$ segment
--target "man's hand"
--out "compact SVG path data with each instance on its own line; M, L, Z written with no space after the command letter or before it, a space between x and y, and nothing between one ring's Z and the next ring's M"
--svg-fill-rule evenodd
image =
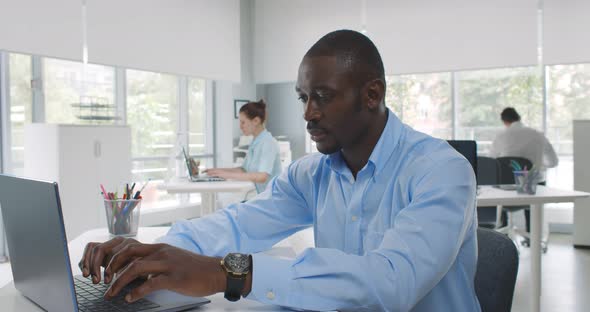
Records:
M164 244L143 244L131 239L115 238L103 244L92 243L88 244L81 262L83 273L88 276L87 272L93 275L93 282L98 283L100 279L100 266L106 266L104 277L105 283L110 283L116 273L117 277L105 294L106 299L114 297L128 284L139 277L147 277L145 282L128 293L125 298L129 302L135 301L154 291L164 289L171 290L188 296L205 296L225 291L226 285L226 276L220 265L220 258L207 257Z
M92 242L87 244L84 251L83 256L79 264L81 270L84 277L92 276L93 283L99 283L101 279L100 272L100 268L107 266L113 256L125 247L131 244L139 244L139 242L133 239L128 238L116 237L104 243L100 243Z

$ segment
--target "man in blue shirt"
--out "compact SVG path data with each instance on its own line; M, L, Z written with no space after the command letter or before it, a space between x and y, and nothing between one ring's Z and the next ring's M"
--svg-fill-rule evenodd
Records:
M475 178L469 163L445 142L415 131L402 123L384 104L386 86L382 61L376 48L368 38L358 32L343 30L324 35L304 56L299 69L296 90L303 104L307 128L321 153L306 156L296 161L262 193L249 202L232 205L204 218L176 222L160 244L150 245L117 238L103 244L90 243L81 262L85 276L91 274L96 282L100 281L100 265L106 266L104 282L110 282L114 273L131 263L119 276L105 296L110 297L136 277L151 274L152 278L129 293L129 300L134 301L152 291L163 288L198 296L225 291L226 299L237 300L241 295L266 303L311 310L480 311L474 288L477 254L475 202ZM261 253L288 236L311 225L314 229L316 248L307 249L294 260L277 258ZM218 263L225 256L223 264Z

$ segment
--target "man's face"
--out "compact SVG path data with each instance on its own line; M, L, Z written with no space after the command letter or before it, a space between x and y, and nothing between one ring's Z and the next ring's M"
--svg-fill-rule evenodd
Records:
M304 118L307 122L307 129L320 152L326 154L330 154L340 150L352 147L356 144L362 143L362 137L368 130L370 119L368 112L361 101L360 85L352 80L352 75L348 69L338 64L336 57L328 56L304 57L299 69L296 90L304 107Z

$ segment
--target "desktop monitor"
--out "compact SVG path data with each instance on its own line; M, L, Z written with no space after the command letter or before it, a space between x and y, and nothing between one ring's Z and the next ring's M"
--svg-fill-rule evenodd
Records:
M470 162L476 176L477 176L477 145L476 141L470 140L448 140L447 142Z

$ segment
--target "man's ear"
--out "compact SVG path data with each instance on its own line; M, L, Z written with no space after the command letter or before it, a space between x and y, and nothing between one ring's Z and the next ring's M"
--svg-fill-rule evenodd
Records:
M384 82L380 79L375 79L368 82L365 86L365 92L366 104L369 110L372 111L379 109L384 100L385 94L385 87Z

